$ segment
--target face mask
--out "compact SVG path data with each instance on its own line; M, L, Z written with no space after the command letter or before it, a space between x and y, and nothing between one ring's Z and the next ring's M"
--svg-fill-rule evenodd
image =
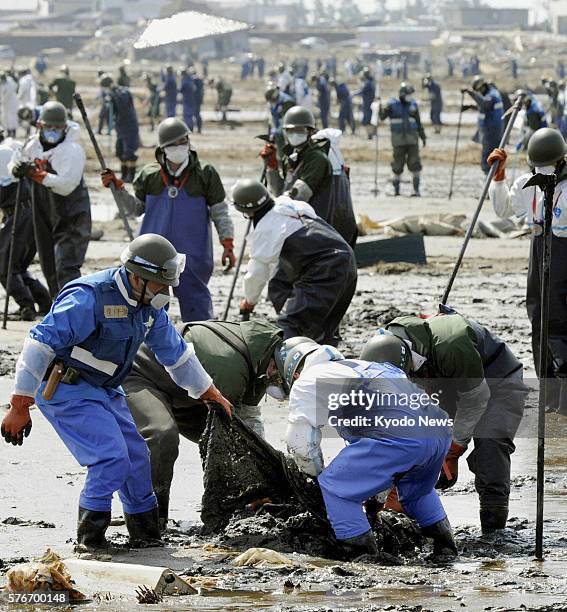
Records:
M554 166L548 165L550 166L536 167L535 168L535 172L540 174L547 175L551 175L555 173L555 166Z
M53 144L58 143L62 139L63 135L63 129L53 129L43 128L41 134L42 138L45 142L49 144Z
M188 150L188 144L181 145L169 146L164 148L165 155L167 160L175 164L183 164L188 158L189 153Z
M165 293L159 293L155 294L146 286L144 296L144 301L149 300L149 305L153 307L154 309L159 310L163 308L168 305L170 301L170 297L169 290Z
M300 133L286 132L286 138L289 144L293 147L297 147L303 144L307 141L308 136L304 133Z
M266 394L272 398L280 402L286 400L286 395L283 389L276 385L269 385L266 390Z

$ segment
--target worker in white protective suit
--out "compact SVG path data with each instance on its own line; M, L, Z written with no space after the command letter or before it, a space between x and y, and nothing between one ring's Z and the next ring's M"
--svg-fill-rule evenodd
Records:
M288 449L301 471L318 479L330 523L337 538L353 555L378 555L377 543L363 508L363 501L396 486L405 512L417 520L424 536L434 539L434 557L455 556L457 552L449 522L435 487L447 451L451 443L451 421L436 401L408 379L403 370L388 363L376 363L360 360L348 360L334 347L293 338L284 342L276 358L284 391L289 394L289 408L286 441ZM347 444L325 468L321 447L323 426L332 427ZM412 359L408 349L405 360ZM430 424L425 426L418 418Z
M0 122L6 131L7 136L11 137L15 137L18 124L18 117L19 101L17 93L18 87L14 79L8 74L3 71L0 75Z
M37 102L37 86L34 78L29 69L21 70L18 86L18 95L20 106L35 109Z
M547 378L553 379L547 390L547 411L567 415L567 212L567 166L566 162L567 146L560 132L552 128L541 128L531 136L528 146L528 157L535 173L548 174L554 173L557 177L557 185L555 189L552 225L552 240L551 275L548 349L549 353L547 372L543 373ZM538 187L523 188L534 172L528 172L518 177L510 188L505 182L506 152L502 149L495 149L488 158L489 163L501 162L489 190L489 196L497 215L503 218L514 216L526 219L532 233L527 284L526 307L532 327L532 350L537 374L541 377L539 358L541 303L541 285L540 276L543 247L543 194Z

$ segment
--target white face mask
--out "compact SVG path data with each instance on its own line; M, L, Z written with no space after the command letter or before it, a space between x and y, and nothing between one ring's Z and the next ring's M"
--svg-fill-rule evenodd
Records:
M305 143L308 137L306 133L286 132L285 136L289 144L293 147L297 147Z
M284 401L286 399L286 395L284 391L280 386L274 385L269 385L266 390L266 394L272 398L280 402Z
M539 167L535 167L535 172L540 174L547 175L551 175L555 173L555 166L548 165L548 166Z
M167 293L159 293L155 294L146 286L145 294L144 298L149 298L149 305L153 307L154 309L159 310L163 308L169 304L170 300L170 296L169 289Z
M188 159L189 153L187 144L182 145L168 146L164 148L165 155L167 160L175 164L182 164Z

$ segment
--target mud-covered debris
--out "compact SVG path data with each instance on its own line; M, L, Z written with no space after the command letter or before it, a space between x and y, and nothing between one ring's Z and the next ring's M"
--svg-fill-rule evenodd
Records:
M266 548L249 548L234 559L233 563L237 566L246 566L263 567L267 565L294 565L293 561L287 557L273 550Z
M70 601L80 601L86 599L85 595L75 588L71 575L58 554L48 548L46 552L40 559L15 566L7 572L7 582L6 591L11 592L29 593L37 591L49 592L56 591L69 591Z
M143 604L154 604L159 603L163 601L163 596L158 593L153 589L147 587L141 584L135 591L138 603Z
M10 525L23 526L31 526L40 528L51 529L55 528L55 525L52 523L41 520L42 521L34 521L23 519L16 517L8 517L2 520L2 524Z

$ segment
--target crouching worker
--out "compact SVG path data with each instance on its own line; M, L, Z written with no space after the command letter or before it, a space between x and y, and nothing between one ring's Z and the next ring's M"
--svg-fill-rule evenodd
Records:
M266 322L256 320L240 323L213 321L195 322L183 325L180 330L182 337L193 346L197 357L222 394L230 400L240 418L261 437L265 436L259 403L266 393L281 399L278 389L274 389L273 380L279 380L274 354L282 344L282 333L279 328ZM131 371L124 383L129 407L139 431L145 439L150 450L153 486L158 502L160 526L163 530L167 526L170 492L175 462L179 453L180 435L197 443L206 426L207 406L203 399L193 399L187 395L187 391L173 381L164 367L155 357L150 346L143 344L137 354Z
M475 475L475 487L479 495L481 529L484 534L505 528L509 510L511 456L515 449L514 438L523 415L525 401L528 390L523 381L523 366L506 343L476 321L467 319L448 307L443 307L443 314L425 319L415 316L399 316L366 343L360 358L375 361L387 361L404 369L430 392L441 390L441 406L454 418L453 439L437 488L448 489L457 482L459 458L466 453L472 439L475 448L467 456L468 467ZM409 362L405 357L411 349L412 358Z
M338 350L311 342L300 343L289 350L284 341L282 352L284 382L290 390L288 424L286 435L287 447L301 470L318 478L330 522L337 538L353 556L378 555L378 547L363 508L364 501L396 485L405 511L418 522L424 536L433 539L435 559L454 557L457 553L448 519L435 489L443 461L451 443L450 418L422 390L407 379L403 371L387 363L377 363L359 360L346 360ZM321 448L322 427L327 423L348 443L325 469ZM411 420L420 418L438 420L434 426L412 425ZM376 399L362 406L355 397L361 391ZM350 400L333 405L331 400L336 391ZM400 425L389 424L382 419L400 419ZM420 398L409 405L408 398Z
M318 341L334 345L338 344L338 326L349 306L355 291L357 280L356 262L353 251L337 231L320 218L309 204L293 200L287 196L280 196L274 201L265 187L258 181L246 179L237 182L233 188L232 195L234 207L252 220L250 262L244 279L245 297L240 304L241 313L252 313L265 286L269 282L268 295L279 317L277 323L284 331L284 339L303 335ZM277 281L279 273L285 276L285 285Z
M138 432L127 406L121 384L127 375L141 343L146 342L173 379L193 397L219 402L229 414L231 406L212 383L196 356L193 347L182 339L170 322L165 308L169 299L169 288L177 285L184 265L184 255L178 254L169 241L155 234L147 234L135 239L121 254L122 266L102 271L67 283L43 321L31 329L16 366L15 383L9 411L2 422L1 431L5 441L20 446L31 430L29 407L35 403L79 463L88 468L85 485L80 495L76 552L102 552L109 547L104 534L111 521L111 505L113 493L118 491L124 510L124 515L132 546L159 545L158 506L152 487L149 452L143 438Z

